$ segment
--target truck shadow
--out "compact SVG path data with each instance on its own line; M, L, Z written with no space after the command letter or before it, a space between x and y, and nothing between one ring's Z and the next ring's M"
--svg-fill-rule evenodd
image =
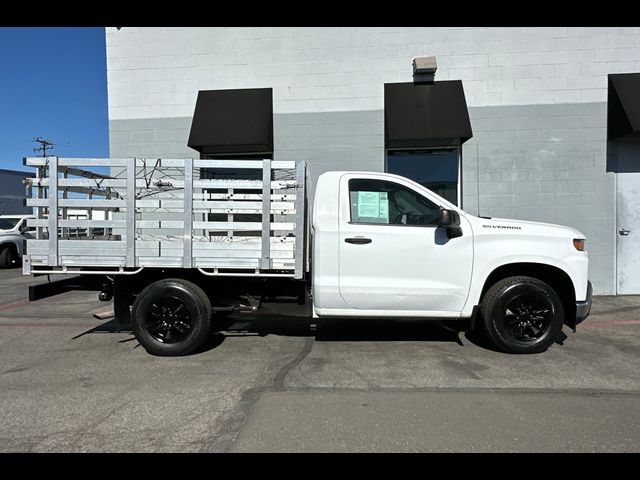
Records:
M320 342L386 342L403 341L412 342L448 342L455 343L462 347L469 344L495 352L501 353L480 329L470 330L468 322L459 320L412 320L365 318L360 319L348 318L314 319L280 316L273 316L236 319L229 317L217 326L226 337L251 334L263 336L270 335L313 337ZM567 336L562 330L554 343L562 345Z
M364 318L360 319L347 318L315 319L281 316L268 316L237 319L230 317L217 326L228 336L233 336L237 334L277 335L307 337L315 337L316 341L332 342L347 341L351 342L360 341L402 341L451 342L463 345L459 335L465 329L460 325L452 325L444 321L430 321Z
M347 318L315 319L277 315L262 315L250 316L245 315L223 317L214 319L215 329L205 344L192 354L204 353L222 345L226 338L252 336L265 336L272 335L302 337L313 337L319 342L448 342L463 346L467 343L495 352L499 352L483 334L477 331L469 331L467 322L444 320L410 320L366 318L359 319ZM112 319L74 337L76 339L88 334L101 333L132 332L131 328L123 327ZM140 346L132 333L130 337L117 341L121 343L135 342L134 349ZM556 343L561 345L567 337L562 331Z

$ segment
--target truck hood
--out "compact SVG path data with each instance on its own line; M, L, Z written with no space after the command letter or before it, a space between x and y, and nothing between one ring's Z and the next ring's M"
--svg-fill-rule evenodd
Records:
M502 234L511 232L518 234L576 238L585 238L584 234L573 228L565 226L553 224L529 221L500 218L491 218L473 217L474 230L480 233L485 234L497 233Z

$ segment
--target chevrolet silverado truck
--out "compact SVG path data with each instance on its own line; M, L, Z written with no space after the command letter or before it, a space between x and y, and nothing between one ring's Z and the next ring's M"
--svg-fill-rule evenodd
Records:
M413 180L386 173L346 171L324 172L316 181L313 208L308 208L308 183L305 162L264 160L164 159L70 159L52 157L25 159L25 164L38 168L31 186L40 191L26 202L39 213L27 222L38 230L35 240L30 240L23 264L24 274L66 274L103 275L107 280L99 298L113 301L116 321L130 325L137 339L150 354L172 356L194 353L221 324L220 318L228 312L257 314L261 311L278 312L279 306L295 304L300 316L317 318L340 317L346 322L356 318L430 319L465 322L468 328L481 328L498 349L512 353L536 353L549 349L565 324L573 328L590 313L592 288L588 278L588 256L584 234L572 228L536 222L473 216ZM109 212L102 220L65 220L65 208L81 208ZM71 228L104 229L101 238L70 238L64 231ZM109 167L113 175L92 173L91 167Z

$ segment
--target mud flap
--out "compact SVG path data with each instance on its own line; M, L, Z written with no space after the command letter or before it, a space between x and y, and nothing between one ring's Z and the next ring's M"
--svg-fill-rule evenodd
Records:
M587 293L586 300L581 302L576 302L576 309L575 314L573 317L572 325L568 325L573 328L574 333L576 330L576 326L584 320L589 316L592 304L592 285L589 280L587 287Z

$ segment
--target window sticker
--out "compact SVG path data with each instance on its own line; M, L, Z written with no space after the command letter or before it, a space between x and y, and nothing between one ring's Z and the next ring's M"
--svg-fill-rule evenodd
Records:
M389 213L388 196L387 192L375 192L359 191L357 201L357 211L358 219L366 219L378 223L389 223Z

